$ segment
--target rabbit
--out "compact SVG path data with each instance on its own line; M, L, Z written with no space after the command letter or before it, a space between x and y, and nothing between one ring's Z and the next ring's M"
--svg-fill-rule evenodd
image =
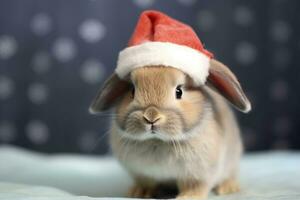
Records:
M115 114L111 122L110 141L112 152L122 165L135 180L135 184L129 191L129 197L149 198L155 196L161 184L173 185L178 188L177 199L206 199L210 191L214 190L216 194L227 194L239 191L238 173L239 169L239 163L243 150L239 127L233 112L227 102L230 103L242 112L247 112L251 111L251 105L244 93L237 78L228 67L215 59L210 59L209 73L206 84L198 87L189 76L180 70L169 66L157 65L145 66L134 70L124 79L120 79L114 72L108 79L98 93L89 110L93 113L98 113L113 108Z

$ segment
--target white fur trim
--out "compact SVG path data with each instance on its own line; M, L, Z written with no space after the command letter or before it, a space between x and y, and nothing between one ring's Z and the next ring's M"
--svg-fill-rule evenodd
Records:
M134 69L146 66L153 65L162 65L176 68L184 72L190 76L194 80L197 85L203 85L205 82L208 75L209 65L210 58L206 55L192 48L186 46L165 42L147 42L139 45L126 48L119 53L118 63L117 64L116 73L121 79L130 73Z

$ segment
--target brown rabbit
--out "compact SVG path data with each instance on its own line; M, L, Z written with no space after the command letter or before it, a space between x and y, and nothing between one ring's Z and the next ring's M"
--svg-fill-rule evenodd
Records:
M120 162L135 179L136 183L129 193L130 197L154 197L160 185L176 185L179 191L178 198L196 199L205 199L211 189L215 189L217 194L225 194L238 191L239 187L237 177L242 147L238 125L234 116L224 98L231 102L235 107L244 112L250 111L251 107L238 81L231 71L221 63L215 60L210 52L205 49L192 28L157 11L145 11L141 15L128 47L120 52L115 72L106 82L90 107L91 112L96 113L115 107L115 116L112 121L110 141L113 152Z
M116 105L116 118L112 120L111 137L110 141L113 152L120 162L136 180L136 184L130 192L131 197L152 197L158 184L174 182L178 187L179 191L178 198L205 198L211 189L215 189L217 194L225 194L238 191L239 187L237 180L239 161L242 151L242 147L238 125L232 112L225 101L224 97L241 111L248 112L250 108L250 104L243 92L237 79L229 69L218 61L211 59L207 85L195 86L191 78L180 70L171 67L159 66L151 66L135 69L126 80L121 80L114 74L108 79L91 106L91 112L97 113Z

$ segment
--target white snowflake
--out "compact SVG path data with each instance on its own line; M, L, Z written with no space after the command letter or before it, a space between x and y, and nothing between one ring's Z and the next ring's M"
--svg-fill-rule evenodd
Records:
M61 62L67 62L74 58L77 52L76 46L72 39L63 37L61 37L56 40L53 45L53 53L56 59Z
M5 76L0 76L0 99L5 99L9 98L12 94L14 90L14 82L9 78Z
M147 8L153 5L155 1L156 0L133 0L133 1L138 7L143 8Z
M235 55L236 59L240 64L244 65L248 65L254 62L256 58L257 55L256 48L254 45L248 42L244 41L243 41L239 43L238 43L235 49Z
M40 104L44 103L47 99L48 95L48 89L45 85L38 83L34 83L30 85L28 89L28 97L30 101L36 104Z
M200 10L197 16L197 19L199 30L205 32L211 31L215 26L216 23L215 14L208 10Z
M82 38L87 42L94 43L92 42L97 42L102 39L105 35L106 33L106 29L104 25L100 22L94 19L88 19L81 24L79 28L79 33Z
M37 145L43 144L47 142L49 137L49 131L47 125L43 122L39 120L33 120L29 122L26 127L26 132L27 136L30 140L32 142L35 144L39 144Z
M82 79L86 82L90 84L94 84L100 82L102 79L105 73L104 67L102 63L95 59L90 59L86 61L85 61L82 66L80 71L80 75Z
M97 143L97 133L89 131L85 131L79 136L78 140L78 144L80 149L85 152L93 152L91 151L95 150Z
M290 38L291 32L291 28L289 24L287 22L278 20L279 21L275 21L271 26L270 33L272 38L277 42L288 42L286 41Z
M234 12L234 20L238 25L243 26L248 26L252 24L254 20L254 16L252 10L251 11L248 7L242 6L237 6Z
M0 35L0 58L3 59L7 59L11 57L16 53L17 49L17 43L14 37L6 35L2 35L1 37Z
M52 21L48 14L42 13L38 13L40 14L37 14L33 17L31 22L30 25L33 32L38 35L44 35L48 34L51 30L52 26Z

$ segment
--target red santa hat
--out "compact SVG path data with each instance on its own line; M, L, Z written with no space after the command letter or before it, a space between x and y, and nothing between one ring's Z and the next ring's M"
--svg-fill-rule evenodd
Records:
M137 24L134 32L128 44L128 47L121 51L118 58L116 73L120 78L124 78L127 75L134 69L141 67L153 65L162 65L168 67L173 67L178 69L189 75L193 79L197 85L203 85L205 82L208 75L209 66L209 62L213 55L213 54L206 50L197 35L191 27L172 18L160 12L151 10L149 11L144 11L141 15Z

